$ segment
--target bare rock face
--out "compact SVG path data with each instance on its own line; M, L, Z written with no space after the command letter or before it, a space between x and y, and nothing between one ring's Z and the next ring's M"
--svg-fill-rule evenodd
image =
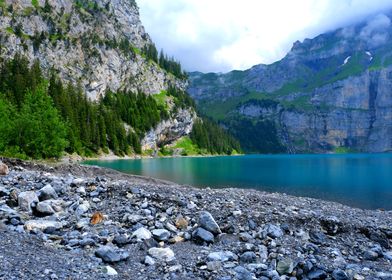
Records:
M75 83L79 81L90 99L96 100L108 90L114 91L123 88L136 91L140 90L147 94L156 94L167 87L169 83L184 88L185 84L160 69L155 63L149 62L140 54L140 50L145 46L152 43L139 18L139 11L135 1L118 0L114 1L96 0L93 7L83 7L70 0L49 1L49 6L45 7L45 0L39 0L39 7L34 7L31 0L5 0L6 7L12 7L12 13L5 13L0 16L0 29L4 32L0 39L2 47L2 56L10 58L18 53L28 57L30 61L39 60L44 68L48 71L52 66L57 71L62 79L71 81Z
M190 74L190 85L188 90L191 95L201 105L208 104L207 114L226 108L224 123L241 141L241 135L257 135L261 127L267 127L265 139L256 138L252 144L274 142L272 146L284 146L287 152L329 152L338 150L360 152L392 152L392 59L392 31L390 27L392 12L388 10L385 14L368 18L363 22L320 35L315 38L294 43L292 50L281 60L269 65L257 65L245 71L233 71L225 74L217 73L204 74L197 72ZM255 122L265 122L269 125L250 127ZM380 18L385 22L385 26L374 25ZM375 33L382 36L384 40L374 40ZM249 144L246 136L242 144ZM248 122L239 122L244 119Z
M148 95L158 94L168 89L169 85L184 91L188 82L179 79L159 67L157 63L147 59L142 53L142 49L152 43L140 20L138 8L134 0L117 0L109 1L105 0L87 1L58 0L52 1L38 0L38 6L29 0L4 0L4 11L0 15L0 34L1 56L5 59L13 58L16 54L20 54L28 58L31 63L38 59L44 71L48 73L50 69L54 69L63 81L71 82L80 85L90 100L96 101L108 91L127 90L134 92L141 92ZM160 142L169 142L189 133L192 127L195 114L191 108L180 112L174 117L161 123L146 136L143 142L145 147L155 148Z
M155 128L150 130L146 135L142 141L142 145L143 149L148 149L157 150L158 145L170 143L177 139L189 134L192 130L193 124L197 116L194 111L190 110L179 109L178 113L172 118L165 120L158 124Z

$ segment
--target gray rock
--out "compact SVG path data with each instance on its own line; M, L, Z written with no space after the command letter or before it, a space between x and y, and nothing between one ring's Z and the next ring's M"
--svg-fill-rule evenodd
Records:
M272 238L278 238L283 236L283 232L281 228L275 225L271 224L267 224L264 228L266 235Z
M249 271L243 267L241 266L237 266L234 270L236 274L236 279L241 280L253 280L253 274Z
M192 233L192 237L194 241L198 243L203 243L205 242L209 243L213 243L214 241L214 235L210 232L204 229L199 227Z
M151 266L155 265L155 261L152 257L148 256L146 256L144 260L144 262L146 265Z
M23 192L19 194L18 199L18 204L21 210L23 211L32 212L32 208L31 207L32 203L38 203L39 201L38 197L34 191L26 191L28 192Z
M25 221L24 228L28 231L37 230L44 231L49 228L53 228L57 230L62 228L63 227L62 223L56 222L57 221L41 220L30 220L26 222Z
M311 280L326 279L328 275L324 270L318 269L312 269L307 275L307 277Z
M112 242L116 245L120 247L123 246L124 246L130 243L131 241L127 235L122 234L120 235L116 235Z
M55 190L52 186L48 184L39 190L39 194L38 196L41 202L42 201L53 199L57 199L58 197L58 196Z
M255 253L250 251L248 252L243 253L240 257L241 262L246 263L252 263L256 261L257 257Z
M349 280L349 278L346 273L342 270L341 269L338 269L334 270L332 274L332 278L335 280Z
M214 234L218 234L222 233L220 228L210 213L206 211L204 211L200 213L199 218L199 223L202 228Z
M95 240L91 238L86 238L88 237L84 238L79 242L79 245L83 247L88 246L95 246L96 244Z
M215 272L219 271L222 267L222 263L218 261L209 261L211 262L207 262L207 268L209 271L213 271Z
M80 216L87 212L88 212L89 208L90 208L90 204L86 201L84 203L78 206L75 212L76 214Z
M124 251L114 249L114 248L108 246L104 246L95 251L95 255L100 258L105 262L108 263L114 263L118 262L123 261L129 258L129 253Z
M154 238L160 241L167 241L170 237L170 232L168 230L162 229L157 229L152 231L152 234Z
M131 236L132 238L136 238L138 241L145 240L152 238L152 236L151 232L147 229L143 227L140 228L133 232Z
M175 259L175 255L173 251L169 248L151 248L148 250L148 254L154 258L161 261L165 261L167 262L171 261Z
M236 261L238 258L238 256L232 252L230 251L221 251L217 252L213 252L209 254L207 258L209 262L210 261L218 261L222 262L231 261Z
M375 261L376 260L379 258L379 254L376 251L372 250L367 250L365 251L363 256L365 260Z
M288 258L281 260L278 262L276 270L277 270L280 275L289 274L291 274L293 271L294 267L294 263L291 258Z
M41 214L44 215L51 215L55 213L55 211L51 206L49 202L43 201L44 202L39 202L36 207L36 211Z

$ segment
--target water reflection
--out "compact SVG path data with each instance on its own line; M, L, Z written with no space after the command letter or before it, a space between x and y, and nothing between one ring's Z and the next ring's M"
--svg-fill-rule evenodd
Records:
M295 195L312 197L341 202L353 206L373 209L377 208L392 209L392 154L356 154L352 155L285 155L269 156L259 155L232 157L186 158L175 158L105 161L91 161L86 163L107 167L134 174L159 178L183 184L187 184L202 187L208 186L217 188L230 187L252 188L274 192L282 192Z

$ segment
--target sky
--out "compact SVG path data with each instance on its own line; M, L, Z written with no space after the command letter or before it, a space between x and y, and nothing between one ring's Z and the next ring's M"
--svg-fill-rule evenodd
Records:
M322 33L352 24L371 15L378 15L392 8L392 0L137 0L140 10L142 23L159 49L163 49L166 53L180 61L184 69L188 71L215 72L224 72L247 69L257 64L269 64L283 58L291 48L295 41L314 37Z

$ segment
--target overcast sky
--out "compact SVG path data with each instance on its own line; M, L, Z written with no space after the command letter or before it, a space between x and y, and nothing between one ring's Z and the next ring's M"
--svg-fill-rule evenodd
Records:
M218 72L227 72L234 69L246 69L256 64L264 63L269 64L282 58L290 49L294 41L314 37L321 33L346 25L372 14L377 14L392 8L392 0L137 0L140 10L142 22L159 49L163 48L165 52L180 60L184 68L189 71Z

